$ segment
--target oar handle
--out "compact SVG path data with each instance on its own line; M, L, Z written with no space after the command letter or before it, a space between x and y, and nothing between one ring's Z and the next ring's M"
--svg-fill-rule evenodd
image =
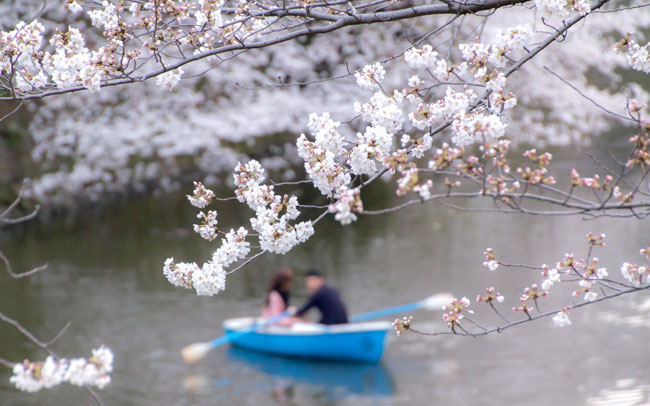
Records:
M390 315L411 311L416 310L422 307L422 301L421 301L411 303L397 306L385 309L364 313L350 317L350 322L359 322L373 319Z
M249 334L267 326L271 325L291 315L291 312L288 310L275 316L271 317L260 323L253 324L248 330L240 331L230 334L228 334L213 340L208 344L213 348L228 343L242 336Z

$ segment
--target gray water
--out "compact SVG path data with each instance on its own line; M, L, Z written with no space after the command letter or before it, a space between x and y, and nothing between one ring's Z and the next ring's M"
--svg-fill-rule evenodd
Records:
M523 287L542 280L536 271L501 268L492 273L482 266L484 249L491 246L502 261L553 264L569 251L584 257L586 232L607 233L607 246L595 253L616 278L621 261L640 262L639 247L650 245L650 221L601 219L592 221L560 217L553 218L454 211L435 204L415 206L388 216L364 218L347 228L328 220L318 224L316 237L284 256L268 255L228 278L226 291L214 297L197 297L190 291L172 287L162 276L162 264L166 257L200 262L208 259L215 246L189 232L195 211L181 197L157 201L143 201L87 215L74 221L59 219L49 224L33 224L0 237L0 245L18 271L49 262L49 269L31 278L13 281L0 271L0 309L46 340L69 320L73 324L53 348L63 357L84 356L103 342L116 353L112 384L98 393L106 405L456 405L550 405L630 405L650 402L650 296L647 291L571 311L572 326L560 330L547 318L482 338L445 336L427 337L409 333L392 338L380 365L323 363L275 358L226 348L217 349L196 367L184 364L178 350L187 344L219 337L223 319L259 313L268 277L277 266L292 266L298 275L292 301L297 305L306 297L300 275L313 265L325 272L330 284L339 288L352 314L414 301L443 290L472 299L492 285L507 297L502 309L512 320L522 316L507 309L517 305ZM10 370L0 367L0 405L74 405L91 403L85 391L65 385L35 394L19 393L9 383ZM15 361L44 358L44 354L10 326L0 323L0 356ZM423 331L445 331L440 312L415 311L413 326ZM571 286L555 290L539 304L544 311L572 303ZM220 208L220 225L243 220L248 212L230 205ZM476 318L491 326L499 319L474 302ZM559 166L569 169L577 155L565 151Z

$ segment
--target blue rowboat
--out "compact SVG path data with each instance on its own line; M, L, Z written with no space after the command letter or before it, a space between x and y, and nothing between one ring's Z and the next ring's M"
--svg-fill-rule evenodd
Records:
M327 326L313 323L297 323L290 327L275 325L267 326L257 330L250 331L258 320L250 317L225 320L223 324L226 335L233 346L246 349L280 356L376 363L381 359L387 343L387 334L392 328L392 323L385 321L378 321Z

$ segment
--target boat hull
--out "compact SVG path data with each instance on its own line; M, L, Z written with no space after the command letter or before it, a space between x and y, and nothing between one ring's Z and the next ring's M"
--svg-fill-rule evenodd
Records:
M257 331L249 332L250 328L254 321L252 318L227 320L224 324L225 333L231 340L233 346L280 356L350 361L376 363L380 360L385 350L387 334L391 327L390 322L381 322L363 323L329 326L310 324L303 324L289 328L274 326L268 327Z

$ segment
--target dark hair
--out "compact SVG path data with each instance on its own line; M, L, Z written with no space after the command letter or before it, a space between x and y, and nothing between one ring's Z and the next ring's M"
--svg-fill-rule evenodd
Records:
M311 269L307 272L306 277L313 276L321 278L324 278L323 274L319 271L315 269Z
M287 287L288 283L293 279L293 272L291 268L285 267L277 270L272 278L267 291L266 300L265 302L267 306L269 303L269 294L273 291L275 291L281 295L285 303L285 310L288 305L288 301L289 297Z

